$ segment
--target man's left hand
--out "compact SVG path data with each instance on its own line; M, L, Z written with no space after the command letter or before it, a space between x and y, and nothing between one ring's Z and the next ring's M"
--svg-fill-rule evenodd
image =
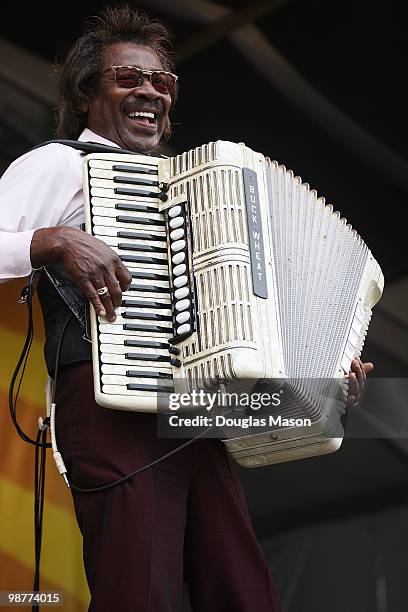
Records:
M359 404L361 400L365 384L366 378L373 370L375 366L370 362L364 363L358 358L354 358L352 362L349 377L349 386L347 402L347 408L350 408Z

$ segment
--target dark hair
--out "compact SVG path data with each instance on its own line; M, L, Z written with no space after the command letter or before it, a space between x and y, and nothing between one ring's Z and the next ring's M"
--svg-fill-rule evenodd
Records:
M167 27L159 21L150 19L145 12L132 8L128 3L106 8L100 14L91 18L86 22L84 32L72 46L66 55L65 60L56 63L58 103L58 123L56 133L59 138L76 139L87 125L87 113L82 110L95 94L103 66L103 53L106 47L117 42L126 42L135 43L151 47L161 62L164 70L174 72L172 53L171 35ZM168 118L164 127L163 138L168 139L171 134L171 125ZM171 105L175 103L176 93Z

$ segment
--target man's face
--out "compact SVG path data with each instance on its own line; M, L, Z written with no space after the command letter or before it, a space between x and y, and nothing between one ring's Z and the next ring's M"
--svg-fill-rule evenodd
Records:
M155 90L148 79L144 79L141 85L132 89L120 88L115 82L115 74L113 70L103 71L112 66L130 66L134 65L147 70L159 70L163 68L160 61L154 51L149 47L131 43L115 43L106 48L104 52L102 73L95 97L89 102L88 111L88 127L97 134L108 139L123 148L144 153L150 152L157 146L162 136L165 123L171 104L171 96ZM135 111L154 112L156 117L153 121L144 117L135 118L129 115Z

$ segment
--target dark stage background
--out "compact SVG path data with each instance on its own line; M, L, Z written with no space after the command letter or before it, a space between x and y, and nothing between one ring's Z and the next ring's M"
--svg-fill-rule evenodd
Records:
M225 2L147 0L136 4L172 26L179 59L180 93L173 117L175 134L166 149L173 155L218 138L242 143L290 167L338 209L361 234L382 266L386 282L384 296L375 310L363 356L376 364L373 383L369 386L362 411L350 416L348 436L341 449L334 455L252 470L241 470L255 529L266 551L283 596L286 612L399 612L407 610L408 585L405 579L405 553L408 543L408 422L406 414L408 317L406 303L408 292L405 209L408 192L408 164L406 158L408 96L404 86L408 49L407 28L400 3L328 0L278 0L267 2ZM3 171L13 158L53 134L53 80L49 65L55 54L78 37L83 19L101 9L99 1L63 6L9 5L1 28L0 53L0 166Z

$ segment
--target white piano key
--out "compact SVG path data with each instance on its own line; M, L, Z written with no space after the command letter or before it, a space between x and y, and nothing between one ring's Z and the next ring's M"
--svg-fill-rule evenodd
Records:
M118 244L123 243L152 246L163 248L167 248L167 243L162 240L148 240L137 238L125 238L117 237L115 233L115 236L109 235L102 235L97 237L107 244L112 247L118 246ZM150 232L145 233L151 233Z
M115 198L109 198L91 197L91 207L102 207L115 208L116 204L120 203L122 205L134 205L135 203L134 201L120 200L120 202ZM155 209L159 212L159 203L154 199L151 203L147 198L143 201L139 201L135 204L143 206L148 206Z
M172 330L172 325L171 321L156 321L158 322L139 319L135 319L125 318L119 315L116 319L111 325L118 325L122 326L126 324L136 324L153 326L153 325ZM103 317L98 317L101 324L107 324L108 322ZM145 333L151 334L152 338L156 339L156 333L150 331ZM159 332L164 334L168 332L164 330ZM121 333L125 333L123 329L122 329Z
M160 378L154 377L154 372L152 372L152 376L150 377L145 376L141 377L124 376L112 375L102 375L101 379L103 385L123 385L126 389L126 385L130 383L133 384L141 384L158 385L172 385L172 379L164 378L165 377Z
M120 344L124 345L126 340L130 340L126 334L126 332L122 332L122 334L102 333L99 334L99 340L101 344ZM167 340L163 340L159 339L157 341L167 346ZM154 350L167 350L167 348L163 347ZM156 339L157 338L151 338L152 342L156 342ZM142 348L150 348L148 347L139 347ZM136 346L132 348L137 348Z
M149 257L157 259L163 259L167 264L168 258L167 252L156 252L148 250L144 251L145 250L136 250L123 248L121 247L111 246L112 250L113 250L119 254L124 255L131 255ZM146 246L145 244L140 246ZM138 265L142 265L141 263ZM146 265L150 265L149 263Z
M114 364L101 364L101 370L102 374L112 374L125 377L126 373L129 369L128 365ZM144 372L148 373L152 371L159 373L167 374L171 374L172 372L171 366L164 363L162 364L157 364L155 368L140 367L138 369Z
M131 183L114 183L110 180L103 179L97 178L91 178L90 183L91 189L95 188L106 189L111 189L112 191L116 188L128 188L142 191L148 193L160 193L160 190L158 186L142 185L135 185ZM120 172L117 172L116 175L120 175L122 176Z
M123 227L123 223L119 228L116 221L109 220L109 225L96 225L94 222L93 231L94 235L100 239L106 236L109 237L114 237L121 241L126 240L134 240L131 238L119 238L117 235L119 231L123 231L125 229L130 232L146 232L156 237L160 241L166 240L166 233L164 228L160 227L155 228L151 227L143 229L139 228L134 230L128 223L126 228ZM104 221L106 222L106 218Z
M167 342L172 337L172 333L162 332L152 334L152 332L143 332L135 330L123 330L123 320L120 324L115 321L114 323L110 323L100 322L99 328L100 333L113 334L117 334L121 335L125 334L130 337L138 337L144 340L153 340L163 342Z
M120 210L115 208L103 207L96 206L92 208L92 214L95 216L100 216L112 218L116 219L117 216L122 216L138 218L144 218L152 220L155 220L159 222L163 222L163 216L161 213L133 211L129 210Z
M128 353L135 353L144 355L148 356L149 354L153 358L157 356L166 357L166 358L170 356L168 349L160 349L141 347L128 346L117 344L110 344L100 343L100 349L101 353L109 354L124 355ZM157 364L165 363L167 362L156 361ZM154 359L151 361L155 361Z
M96 216L92 219L94 226L104 226L115 227L117 231L154 231L155 235L163 228L163 234L165 237L165 228L161 226L151 226L141 223L133 222L135 223L129 223L121 221L117 221L114 217L110 217ZM127 215L119 215L122 216L129 216Z
M157 361L153 360L144 360L130 359L126 358L124 354L107 353L101 352L100 355L100 361L103 363L119 364L126 365L130 370L130 368L134 369L145 366L152 368L157 366Z
M89 172L92 179L95 178L104 179L112 181L116 177L127 177L136 179L148 179L153 181L158 180L158 175L149 174L133 172L126 172L126 170L119 170L96 168L91 168Z
M129 160L129 156L124 157L121 153L119 156L117 159L107 159L109 160L101 159L90 159L88 163L90 168L98 168L112 170L114 166L121 165L131 166L132 168L137 169L141 166L145 167L149 167L156 174L148 174L144 176L155 176L158 172L158 167L157 163L152 162L152 158L144 156L142 160L140 156L135 157L131 160Z
M120 200L129 200L140 203L146 201L146 195L140 196L131 195L127 194L121 194L115 193L114 189L103 188L99 187L91 187L91 197L100 197L113 199ZM159 198L154 197L149 197L149 201L151 200L156 203L160 202ZM150 191L145 189L144 191L148 192Z
M102 392L108 394L112 395L125 396L131 396L138 397L136 396L145 397L149 393L155 393L143 390L129 390L125 387L114 385L102 385ZM168 393L171 393L172 391L171 381L166 381L168 382L161 381L160 387L163 386L170 387ZM160 396L165 396L165 392L160 392ZM120 399L117 403L120 404Z

